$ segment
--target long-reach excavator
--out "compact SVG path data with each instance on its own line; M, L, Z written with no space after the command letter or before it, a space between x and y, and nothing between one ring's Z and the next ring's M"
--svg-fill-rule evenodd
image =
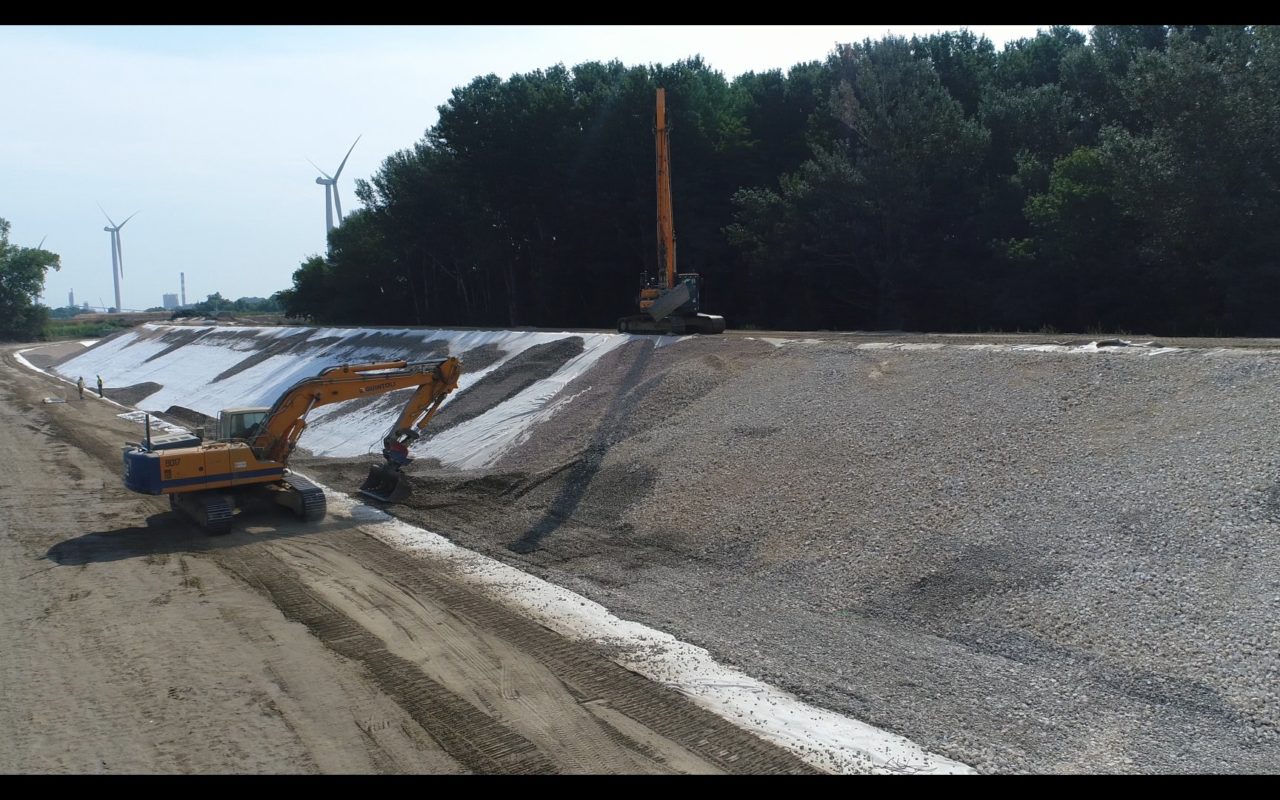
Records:
M665 90L658 87L656 101L657 229L659 277L645 274L638 303L641 314L624 317L618 320L618 331L625 333L683 334L688 333L718 334L726 330L724 317L700 313L702 280L698 273L677 273L671 189L669 141L665 107Z
M287 468L288 459L306 425L305 417L313 408L356 398L374 396L399 389L417 387L383 442L384 463L372 467L360 493L388 503L400 502L410 493L401 470L411 460L407 450L457 385L462 363L453 358L420 362L392 361L330 367L292 386L269 407L223 409L218 420L218 434L211 442L192 437L150 437L149 417L146 442L128 444L124 450L124 485L135 493L169 496L171 507L187 515L212 534L229 532L236 508L256 499L275 502L288 508L307 523L321 520L327 511L323 490Z

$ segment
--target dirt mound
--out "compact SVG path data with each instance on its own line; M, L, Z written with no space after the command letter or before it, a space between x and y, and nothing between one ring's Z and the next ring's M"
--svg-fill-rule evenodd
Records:
M181 425L193 431L199 427L204 427L208 430L212 430L212 427L218 419L182 406L172 405L160 416L168 421Z
M145 382L120 388L104 387L104 393L107 398L125 405L135 406L147 397L163 388L160 384L153 382ZM96 391L96 385L86 380L86 393Z
M534 429L529 440L504 457L495 470L459 471L439 468L427 445L407 473L412 495L401 505L389 508L393 514L432 530L456 536L468 545L496 555L520 553L536 564L555 564L570 559L608 553L625 562L666 560L674 557L668 549L640 544L641 556L633 550L642 539L625 518L634 504L654 502L652 492L663 466L610 459L611 451L621 442L672 422L672 418L716 387L773 352L772 346L740 341L685 348L655 348L652 340L636 340L614 349L569 388L576 393L571 405ZM581 340L574 339L533 348L467 389L441 411L438 420L450 427L485 411L553 371L581 351ZM361 460L307 459L304 470L314 471L331 486L354 488L364 481L369 466L380 459L372 457ZM670 455L675 469L696 468L695 452L676 450ZM429 430L438 433L447 426L433 424Z
M677 347L655 347L651 340L639 339L626 344L605 355L580 381L583 387L569 408L533 429L529 438L505 456L500 466L533 473L571 461L587 450L610 446L626 438L640 435L656 426L670 423L677 414L735 375L773 355L772 345L740 340L706 340Z

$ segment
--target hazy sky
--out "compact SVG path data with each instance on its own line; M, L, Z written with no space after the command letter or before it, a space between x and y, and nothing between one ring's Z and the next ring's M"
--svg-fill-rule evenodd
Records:
M62 269L46 279L45 304L65 306L68 290L93 306L113 304L109 238L98 202L117 223L139 211L122 230L124 309L160 306L163 294L179 291L179 272L185 272L188 303L218 291L225 297L266 296L291 285L291 274L302 261L325 250L324 191L308 158L332 174L357 136L362 136L338 181L344 214L358 208L353 182L372 175L387 156L420 140L453 90L481 74L511 75L554 65L617 59L628 65L664 63L698 55L728 78L824 58L837 43L966 28L989 37L997 47L1050 26L894 25L885 26L196 26L0 27L0 73L4 79L0 134L0 216L12 222L11 242L30 247L39 243L62 256Z

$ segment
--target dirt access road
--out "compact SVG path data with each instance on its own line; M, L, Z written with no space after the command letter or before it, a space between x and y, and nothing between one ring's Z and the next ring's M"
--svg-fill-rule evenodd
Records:
M120 444L139 435L139 426L119 418L120 409L20 366L7 346L0 364L0 541L0 731L0 773L629 773L806 772L812 769L788 753L697 707L682 696L624 669L591 647L562 638L470 588L432 560L394 550L345 517L306 527L281 513L258 516L226 536L211 538L170 511L165 500L128 493L120 483ZM48 396L67 396L66 403L43 403Z

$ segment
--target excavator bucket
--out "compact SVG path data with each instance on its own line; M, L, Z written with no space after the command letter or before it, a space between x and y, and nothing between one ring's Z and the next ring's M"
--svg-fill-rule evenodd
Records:
M367 479L361 487L359 493L365 496L390 504L400 503L411 494L411 489L407 480L402 472L389 463L371 467Z

